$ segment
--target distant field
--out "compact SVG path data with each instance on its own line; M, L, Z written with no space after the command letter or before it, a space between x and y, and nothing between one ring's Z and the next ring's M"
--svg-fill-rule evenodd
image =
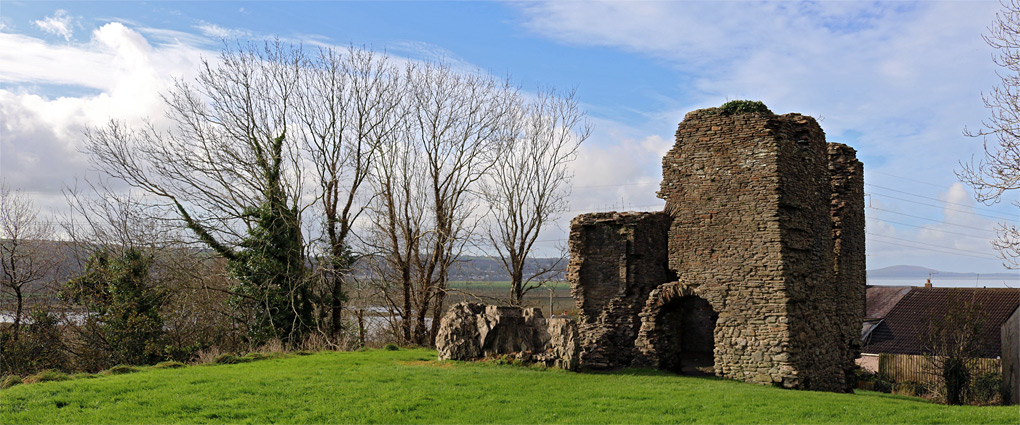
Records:
M510 288L510 282L490 281L450 281L449 286L452 290L448 296L446 304L450 305L462 301L479 301L499 304L504 303L509 296ZM531 290L525 295L524 304L530 307L540 307L547 316L549 314L550 294L552 297L553 311L557 314L576 309L576 304L570 293L570 284L566 282L549 282L542 287Z
M456 288L481 288L506 289L508 292L510 283L509 281L450 281L449 286ZM535 291L546 291L550 287L559 290L564 290L569 291L570 286L569 282L560 281L558 282L549 282L543 285L543 288L535 289Z
M649 370L627 370L609 374L581 373L478 363L436 362L434 350L403 350L321 354L227 365L148 370L138 373L15 386L0 392L0 423L322 423L331 422L354 423L948 423L1015 424L1018 420L1017 407L952 407L928 403L924 400L864 391L852 395L788 390L710 378L683 377Z

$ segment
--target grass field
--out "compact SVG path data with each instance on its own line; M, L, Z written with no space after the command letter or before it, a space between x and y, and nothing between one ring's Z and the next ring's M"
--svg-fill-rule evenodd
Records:
M914 399L877 393L839 394L787 390L716 379L683 377L651 371L631 370L608 374L578 373L479 363L436 362L434 350L403 350L342 353L329 352L231 365L195 366L177 369L152 369L130 374L20 385L0 391L0 423L322 423L326 422L367 423L949 423L1016 424L1020 419L1018 407L948 407Z

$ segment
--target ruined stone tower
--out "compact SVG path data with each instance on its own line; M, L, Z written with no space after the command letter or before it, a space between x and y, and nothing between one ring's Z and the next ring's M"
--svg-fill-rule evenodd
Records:
M572 221L570 237L571 260L567 274L580 310L581 366L592 368L647 366L683 372L702 372L739 380L818 390L851 391L855 358L859 355L859 335L865 300L863 168L851 147L826 142L824 133L813 118L797 114L775 115L768 111L733 113L713 108L690 112L679 126L674 147L663 160L663 180L658 195L666 201L665 212L583 214Z

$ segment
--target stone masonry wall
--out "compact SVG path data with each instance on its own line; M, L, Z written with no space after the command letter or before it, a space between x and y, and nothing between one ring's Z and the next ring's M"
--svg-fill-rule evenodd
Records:
M860 336L861 322L866 313L866 281L864 180L863 165L856 157L856 151L847 145L836 143L828 143L828 166L831 188L831 203L832 235L834 247L834 282L836 286L837 296L845 305L839 309L837 318L844 343L841 349L845 356L843 360L843 368L848 386L853 386L856 380L855 361L860 355L861 345Z
M781 382L785 385L796 386L797 373L786 350L789 346L788 297L785 287L780 209L779 146L775 139L775 117L770 114L726 115L714 108L688 113L676 132L676 143L663 159L663 180L659 196L666 200L666 210L673 218L669 236L669 263L685 290L706 299L719 314L715 330L715 374L728 378L761 383Z
M832 237L831 192L828 151L824 133L814 119L796 114L786 114L773 121L773 133L779 148L779 182L780 200L778 217L782 234L784 288L789 298L787 302L787 316L789 328L789 345L781 344L798 374L795 378L783 377L786 381L802 388L833 391L844 391L846 385L843 367L846 356L842 348L845 344L839 320L841 307L846 306L839 283L834 281L834 246Z
M594 369L614 368L630 366L634 350L634 341L640 325L639 315L651 290L661 284L674 279L666 264L666 237L669 227L670 217L663 212L645 213L611 213L582 214L572 220L569 239L570 259L567 270L568 281L572 283L571 292L582 314L578 321L581 338L580 362L583 367Z

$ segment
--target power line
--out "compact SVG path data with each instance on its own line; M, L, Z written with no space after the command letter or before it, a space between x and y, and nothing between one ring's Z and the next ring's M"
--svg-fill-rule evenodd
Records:
M903 213L898 212L884 209L872 206L869 206L868 209L870 209L909 217L935 222L953 226L975 230L985 231L994 233L994 231L988 229L947 222L920 216Z
M978 207L971 205L953 202L916 194L909 192L885 187L869 183L865 183L865 185L889 191L908 195L926 199L933 200L947 204L961 206L976 209L984 210L993 212L997 213L999 212L990 208ZM884 196L889 196L887 195L881 195Z
M987 255L986 253L955 248L947 247L940 245L932 244L921 242L900 238L884 235L875 234L875 233L866 232L867 236L868 235L902 241L922 245L929 246L946 250L950 250L970 253L983 255Z
M955 235L974 238L977 239L987 240L988 238L972 235L974 234L967 234L947 231L947 230L933 228L921 226L905 223L887 220L871 217L872 220L880 221L885 223L901 225L924 229L934 231Z
M931 207L940 208L944 208L945 210L964 213L991 218L1010 221L1013 221L1013 219L1000 216L996 216L984 214L977 213L975 212L949 208L944 206L936 205L929 204L912 200L906 199L884 194L878 194L871 191L870 195L876 195L884 197L912 203Z
M871 241L890 245L894 245L913 249L929 251L959 256L963 256L984 259L996 259L995 257L981 256L966 254L945 251L921 247L912 246L898 243L880 240L871 240Z
M867 173L870 174L878 174L910 181L940 188L944 189L945 187L941 185L919 180L895 175L878 171L868 170Z

